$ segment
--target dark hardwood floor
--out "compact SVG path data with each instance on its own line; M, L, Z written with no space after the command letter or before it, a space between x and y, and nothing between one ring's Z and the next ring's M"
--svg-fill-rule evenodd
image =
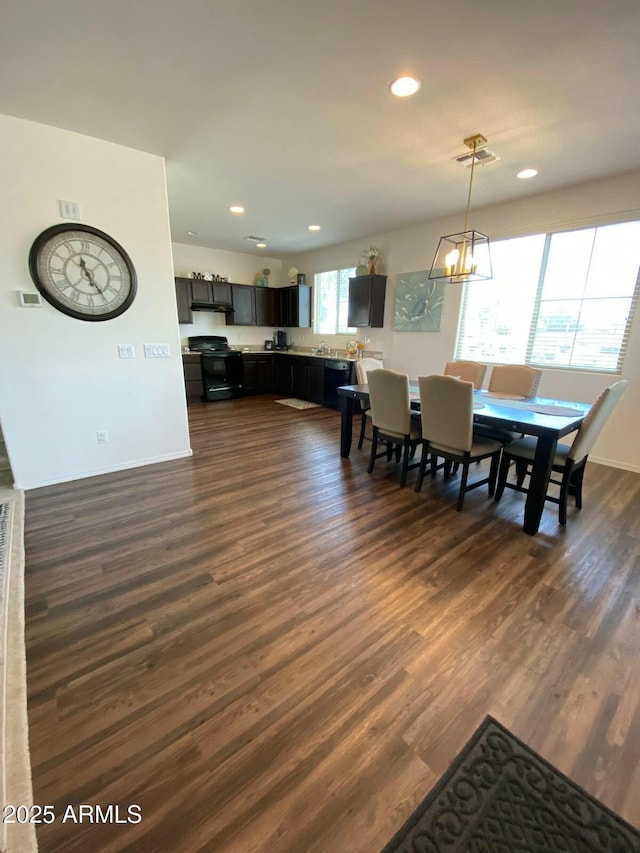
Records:
M420 802L488 712L630 823L640 824L640 475L588 464L582 513L571 509L566 530L557 526L557 507L548 503L538 537L522 534L523 496L509 491L496 505L481 488L468 494L462 514L454 510L458 480L426 479L421 494L413 492L414 470L405 489L398 487L399 467L379 460L372 476L366 474L369 445L342 461L339 454L339 414L323 407L300 412L273 403L273 395L190 407L193 457L35 490L26 494L26 628L30 734L35 802L55 806L56 822L38 828L40 851L213 851L223 853L376 853ZM141 823L62 823L66 805L117 804L123 820L131 803L141 806Z

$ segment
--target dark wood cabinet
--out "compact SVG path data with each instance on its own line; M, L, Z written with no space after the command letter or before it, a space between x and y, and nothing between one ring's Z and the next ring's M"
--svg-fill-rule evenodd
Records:
M234 310L232 314L228 314L226 320L227 325L256 325L256 313L255 292L256 288L250 285L231 284L231 302Z
M182 358L187 402L191 402L202 401L204 394L201 358L200 354L183 354Z
M176 277L175 281L178 322L184 324L193 324L193 316L191 306L192 302L197 302L203 305L218 303L224 303L231 304L231 285L227 283L216 283L204 280Z
M278 393L290 396L292 387L291 364L292 357L282 354L274 354L274 390Z
M276 312L276 305L277 289L273 288L255 287L255 307L256 325L272 327L277 325Z
M265 393L273 390L274 384L274 359L272 353L243 353L243 368L244 372L243 389L245 393Z
M287 327L309 328L311 324L311 287L306 285L294 285L278 289L278 302L276 316L276 325Z
M307 361L307 394L306 398L313 402L323 404L325 397L325 368L323 359L317 359L309 358Z
M193 318L191 308L191 299L190 280L185 278L175 278L176 299L178 320L179 324L193 324Z
M382 328L384 323L384 309L387 277L382 275L366 275L349 279L348 327L367 327Z

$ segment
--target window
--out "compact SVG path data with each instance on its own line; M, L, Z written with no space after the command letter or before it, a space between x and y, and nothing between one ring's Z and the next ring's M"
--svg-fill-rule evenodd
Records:
M497 241L491 246L494 277L490 281L468 283L465 288L455 357L494 363L525 363L533 365L617 373L621 371L638 290L640 259L640 221Z
M349 278L355 276L355 267L314 274L314 297L315 301L314 320L314 333L319 334L347 334L354 333L355 329L347 327L349 284Z

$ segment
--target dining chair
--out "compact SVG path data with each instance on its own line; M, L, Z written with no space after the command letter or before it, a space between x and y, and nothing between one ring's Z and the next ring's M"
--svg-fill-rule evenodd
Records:
M438 469L438 457L444 458L445 479L449 475L452 464L462 467L457 506L458 511L462 510L466 492L487 483L489 496L494 494L500 454L502 447L500 442L473 435L473 383L461 380L456 377L441 375L431 375L418 378L420 398L423 443L416 492L421 490L429 457L432 477ZM468 484L469 467L471 463L491 458L489 477Z
M488 392L497 396L504 394L506 398L525 398L535 396L543 373L540 369L532 368L526 365L500 365L493 367L489 381ZM508 444L519 438L520 434L487 425L476 425L474 431L476 435L499 441L504 444Z
M513 365L498 365L493 368L489 380L488 391L492 393L504 393L512 396L533 397L536 393L542 377L543 371L526 365Z
M567 506L569 494L574 494L576 509L582 509L582 484L588 456L603 427L628 384L628 380L621 380L608 387L599 395L581 424L571 445L558 443L551 471L561 474L561 479L550 478L549 482L560 487L559 496L546 495L545 499L559 505L559 524L565 527L567 518ZM526 494L529 490L523 485L525 477L530 475L535 455L537 439L533 436L515 440L504 447L499 470L495 501L499 501L506 487ZM511 462L515 463L517 475L516 484L507 482L508 473Z
M370 357L366 357L355 363L357 384L367 384L367 377L368 371L383 368L384 365L382 360ZM360 434L358 444L358 449L362 448L365 437L367 423L371 418L370 409L362 407Z
M409 464L409 460L422 440L419 417L411 413L410 403L409 380L407 375L388 369L380 368L369 371L367 375L369 389L370 409L372 424L372 445L368 468L368 473L372 474L376 460L384 456L391 460L393 451L396 450L396 461L400 461L400 454L402 451L401 487L405 487L408 470L418 467L420 461ZM378 443L385 443L386 447L383 451L378 452Z
M462 380L472 382L476 391L481 388L486 374L487 366L478 362L465 360L457 360L445 363L444 375L451 376L455 376Z

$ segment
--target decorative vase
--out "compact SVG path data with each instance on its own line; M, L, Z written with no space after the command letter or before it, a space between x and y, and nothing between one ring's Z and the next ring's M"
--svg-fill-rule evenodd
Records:
M374 275L375 273L375 269L376 261L374 260L370 260L368 261L369 271L369 275Z

